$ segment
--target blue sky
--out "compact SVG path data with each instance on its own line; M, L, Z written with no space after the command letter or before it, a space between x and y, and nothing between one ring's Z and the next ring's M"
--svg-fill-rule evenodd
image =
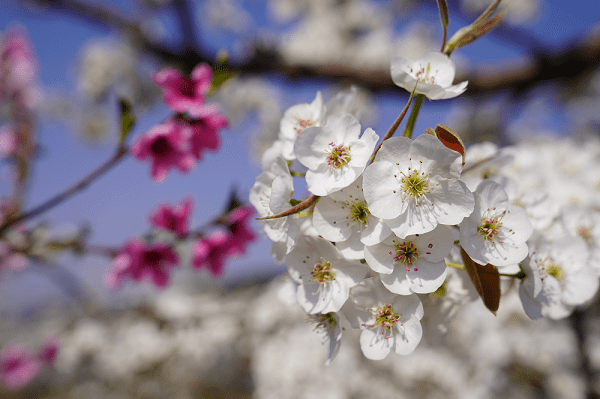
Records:
M196 202L192 224L197 225L211 218L220 211L232 186L236 186L245 197L261 170L247 157L251 138L247 132L253 129L239 129L224 131L221 152L209 155L187 176L171 173L163 184L156 184L148 178L148 165L127 159L81 194L49 212L39 220L77 224L87 219L94 227L91 242L119 246L130 237L144 233L148 229L147 216L158 203L166 201L176 204L186 195L192 195ZM79 51L87 41L114 36L110 30L88 25L84 21L68 18L59 13L45 13L22 7L13 1L0 0L0 32L15 23L26 28L39 59L39 75L43 89L70 92L76 87L74 69ZM43 120L39 121L38 137L44 151L35 166L28 203L30 208L69 186L110 157L113 150L111 145L91 147L82 143L71 130L70 124ZM544 43L555 44L576 35L598 21L599 5L586 2L568 2L553 0L543 3L541 14L536 22L524 28ZM33 272L8 278L0 284L0 297L4 302L35 302L36 295L45 296L58 292L53 285ZM260 243L254 246L246 258L236 260L229 265L226 278L233 279L237 276L264 272L268 270L284 270L284 266L274 265L269 256L270 243L264 236ZM491 38L486 38L461 50L461 54L474 60L492 62L519 55L520 50ZM98 280L105 273L108 262L98 258L81 260L68 256L62 264L101 291ZM376 98L380 118L373 128L381 135L387 130L403 106L388 93ZM443 121L449 110L449 102L426 102L419 117L416 133ZM273 78L274 83L285 84L286 104L312 101L317 90L322 89L319 84L302 86L298 83L282 82L280 78ZM165 107L159 106L141 117L133 133L144 132L169 114ZM270 26L269 19L265 17L266 7L263 2L246 0L244 4L251 13L257 29ZM212 44L215 52L222 47L231 47L232 36L203 31L206 41ZM433 8L411 16L410 20L426 20L437 24L437 9ZM129 13L135 9L130 1L103 1ZM467 23L451 15L450 34ZM168 26L172 18L166 13L163 19Z

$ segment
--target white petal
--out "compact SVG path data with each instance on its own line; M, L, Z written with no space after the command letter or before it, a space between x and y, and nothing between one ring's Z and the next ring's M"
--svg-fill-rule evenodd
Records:
M363 174L363 190L370 212L375 216L384 219L391 219L396 217L405 211L407 204L401 200L403 192L399 181L393 176L399 172L396 166L387 162L375 162L367 167Z
M395 345L394 350L397 354L406 355L413 353L422 338L423 332L422 327L419 320L413 315L409 320L403 321L401 326L397 322L394 328L395 332L394 336L395 340Z
M387 331L379 328L374 328L372 329L365 329L361 332L360 341L361 349L365 357L374 360L380 360L385 358L389 354L394 343L394 337L385 338L385 334L382 334L380 330Z

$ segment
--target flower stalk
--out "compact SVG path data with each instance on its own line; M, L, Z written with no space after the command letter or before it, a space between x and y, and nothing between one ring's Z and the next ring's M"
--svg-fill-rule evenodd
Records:
M419 94L416 98L415 103L412 110L408 121L403 134L403 137L412 138L412 135L418 114L421 106L425 97L425 94Z

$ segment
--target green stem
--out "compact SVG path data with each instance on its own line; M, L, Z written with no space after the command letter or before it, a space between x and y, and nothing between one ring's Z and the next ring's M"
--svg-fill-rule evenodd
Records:
M448 267L452 267L458 269L464 270L465 268L465 266L464 265L448 262L446 262L446 264Z
M412 138L412 134L416 120L425 96L424 94L419 94L417 96L412 110L408 121L403 134L403 137Z
M511 274L499 273L500 276L508 277L517 279L522 280L526 277L527 277L525 273L522 271L519 272L515 274Z

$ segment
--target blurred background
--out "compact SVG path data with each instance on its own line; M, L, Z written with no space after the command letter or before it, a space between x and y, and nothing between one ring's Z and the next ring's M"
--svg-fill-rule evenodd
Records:
M362 128L371 127L382 136L408 100L408 93L392 84L389 63L397 54L413 58L440 48L442 32L435 0L62 0L0 1L0 33L22 28L29 38L38 61L38 95L34 107L37 148L24 209L32 208L71 185L112 156L117 144L120 124L117 101L122 96L130 101L137 120L132 136L146 131L170 115L150 77L167 65L188 72L201 61L213 65L226 55L229 70L236 74L209 99L220 104L232 125L221 133L221 149L207 156L187 176L172 172L161 185L150 179L148 164L128 158L75 197L28 223L29 227L44 224L52 235L90 228L89 242L118 249L129 238L143 235L149 229L148 216L160 203L178 204L186 194L195 198L192 227L210 221L224 209L233 189L244 202L259 173L261 152L276 138L282 113L296 103L311 103L319 89L326 100L339 91L357 86ZM269 255L271 242L262 235L245 256L230 261L219 280L181 264L169 288L162 291L147 283L127 284L120 291L109 291L102 282L111 260L104 256L63 254L46 263L33 263L21 272L0 271L0 346L19 341L38 346L48 335L57 335L62 346L55 368L21 391L0 390L2 397L169 398L373 398L596 397L600 385L595 376L600 367L600 343L591 338L600 328L596 318L578 313L561 322L531 322L508 296L495 319L478 301L464 307L446 340L429 339L408 357L390 356L382 363L363 359L355 332L348 330L339 356L331 367L324 368L326 349L300 310L283 296L285 266L275 264ZM457 82L469 80L468 91L456 99L425 102L415 129L417 134L441 122L453 128L467 144L489 141L505 146L535 137L590 137L600 133L600 3L553 0L503 0L506 15L502 24L488 35L451 55L457 66ZM486 0L448 0L450 15L449 35L473 21L491 2ZM5 162L0 164L0 196L9 195L11 173Z

